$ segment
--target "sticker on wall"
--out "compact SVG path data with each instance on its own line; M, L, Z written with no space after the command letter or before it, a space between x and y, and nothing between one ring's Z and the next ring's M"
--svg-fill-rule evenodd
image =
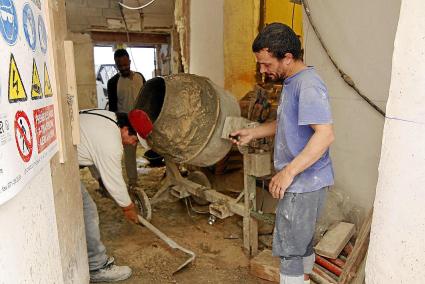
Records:
M34 123L35 129L36 137L38 152L39 153L43 152L48 146L56 140L56 131L55 124L54 109L53 104L45 107L33 110Z
M35 59L33 59L33 66L31 92L31 97L33 100L40 99L43 97L42 89L40 79L38 70Z
M45 26L43 19L40 14L40 16L38 18L38 29L39 41L41 49L43 53L46 53L47 49L47 34Z
M6 144L11 141L11 134L9 130L10 130L10 124L7 118L7 114L5 113L1 114L0 115L0 147L5 145Z
M33 143L31 126L28 117L24 111L17 111L15 118L14 124L15 130L15 136L16 146L21 157L24 162L28 162L31 158L33 150Z
M15 6L12 0L0 0L0 31L4 40L10 45L14 45L16 42L18 34L18 20L16 11Z
M36 29L34 15L32 10L29 4L27 2L24 6L23 11L23 27L26 40L28 44L33 51L35 51L36 45Z
M53 96L53 94L52 90L49 76L46 64L44 64L44 93L45 97L49 97Z
M22 80L21 76L14 57L12 53L11 55L9 69L9 76L8 95L8 99L10 103L14 103L18 101L25 101L27 100L27 96Z

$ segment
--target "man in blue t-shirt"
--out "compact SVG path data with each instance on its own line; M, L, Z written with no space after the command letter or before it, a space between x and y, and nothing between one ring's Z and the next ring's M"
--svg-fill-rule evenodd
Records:
M333 185L334 181L332 164L329 155L329 147L334 139L331 114L326 86L313 67L306 66L302 60L302 53L300 41L292 29L283 24L274 23L265 27L257 36L253 43L252 48L261 72L273 80L283 81L283 88L277 112L277 120L254 128L235 131L232 135L240 138L234 142L241 145L246 144L253 139L275 135L274 162L276 173L270 181L269 190L273 197L280 199L278 204L273 241L273 254L281 258L280 275L280 283L293 284L309 283L309 277L314 263L313 240L315 225L326 196L327 187Z

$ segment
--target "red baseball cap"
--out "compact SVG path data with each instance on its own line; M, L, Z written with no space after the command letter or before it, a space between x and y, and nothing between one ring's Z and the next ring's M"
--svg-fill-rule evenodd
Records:
M129 112L128 116L130 123L136 132L144 139L146 139L148 135L152 132L153 128L153 125L149 117L144 111L137 109L136 109Z

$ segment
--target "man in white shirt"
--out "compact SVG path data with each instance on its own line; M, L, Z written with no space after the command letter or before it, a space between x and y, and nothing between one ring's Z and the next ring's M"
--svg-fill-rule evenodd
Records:
M121 207L126 218L134 223L138 222L137 212L134 204L131 200L122 173L122 167L123 145L136 145L138 141L138 133L144 140L152 129L152 125L146 114L142 111L138 110L133 113L139 118L132 125L129 120L127 114L123 113L114 113L109 111L93 109L80 111L80 135L81 139L80 143L77 147L79 166L95 166L103 181L106 189L119 206ZM107 256L105 247L100 239L99 220L96 206L86 189L81 181L86 238L89 261L90 278L92 282L108 282L124 280L130 277L132 272L128 266L120 266L114 265L114 258Z

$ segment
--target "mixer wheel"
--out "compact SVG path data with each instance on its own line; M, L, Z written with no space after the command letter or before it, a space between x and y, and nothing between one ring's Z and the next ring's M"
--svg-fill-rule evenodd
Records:
M206 175L203 172L199 171L193 171L188 174L187 179L191 181L206 187L211 188L211 184L208 179ZM193 196L189 197L197 204L202 206L209 205L207 204L211 203L206 200L196 196L191 195Z

